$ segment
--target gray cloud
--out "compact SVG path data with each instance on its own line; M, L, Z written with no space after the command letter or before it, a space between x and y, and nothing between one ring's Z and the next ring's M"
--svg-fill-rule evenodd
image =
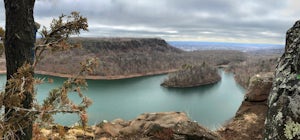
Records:
M297 0L286 0L282 1L266 0L249 0L247 1L237 0L149 0L38 0L35 6L35 19L46 27L52 19L62 14L67 14L73 11L79 11L83 15L87 17L90 25L90 32L81 34L84 36L106 37L113 36L154 37L161 37L168 40L190 40L213 41L259 42L268 43L284 43L285 32L299 17L300 10L294 5L300 4ZM2 14L0 14L1 21L4 20L3 0L0 3ZM5 22L0 22L1 26Z

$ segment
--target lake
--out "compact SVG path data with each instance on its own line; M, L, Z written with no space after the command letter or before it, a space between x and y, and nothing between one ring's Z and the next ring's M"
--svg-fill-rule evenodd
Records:
M151 76L118 80L87 80L89 87L84 93L93 100L93 103L88 110L89 118L89 124L92 125L100 122L103 120L108 120L110 121L119 118L126 120L130 120L135 118L139 115L146 112L155 112L178 111L187 113L190 118L211 129L215 129L219 127L234 116L243 99L245 90L235 82L233 74L220 71L222 79L221 81L215 84L193 88L184 88L180 89L174 88L169 89L160 86L160 84L167 76L165 75ZM49 77L55 80L52 84L47 83L37 86L37 97L39 102L47 96L49 90L60 85L66 79L57 77L37 75L40 77ZM61 123L64 125L72 125L78 121L78 116L67 114L55 116L57 122ZM5 75L0 75L0 81L4 86L5 82ZM79 101L75 96L70 98Z

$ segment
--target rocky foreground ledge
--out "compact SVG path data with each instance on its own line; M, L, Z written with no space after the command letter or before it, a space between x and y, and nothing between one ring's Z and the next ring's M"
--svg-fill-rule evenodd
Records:
M160 113L146 113L139 116L135 119L130 121L125 121L121 119L117 119L113 121L109 122L104 121L101 123L91 128L86 132L83 131L76 127L70 128L63 128L62 130L56 129L49 130L45 129L42 129L39 139L44 138L48 138L79 139L86 139L109 140L159 140L218 140L222 139L218 134L207 129L201 126L197 123L190 120L185 113L177 112L162 112Z
M251 78L249 87L249 91L245 94L245 99L242 103L235 116L229 123L225 125L222 129L218 130L218 134L223 138L227 140L261 140L264 135L264 124L268 108L267 104L267 100L272 86L273 77L273 73L261 73L256 75Z

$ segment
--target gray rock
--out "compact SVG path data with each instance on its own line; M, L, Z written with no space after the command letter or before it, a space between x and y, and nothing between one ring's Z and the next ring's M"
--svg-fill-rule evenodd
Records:
M250 81L249 90L246 94L245 96L245 100L251 102L259 102L266 101L268 98L270 91L270 90L272 86L273 74L271 73L261 73L256 75L252 77L251 77Z
M280 59L280 60L275 72L275 77L273 81L273 86L268 99L268 105L269 109L267 115L265 123L265 140L283 140L300 139L300 76L300 20L295 23L293 27L287 31L287 36L286 41L285 52Z

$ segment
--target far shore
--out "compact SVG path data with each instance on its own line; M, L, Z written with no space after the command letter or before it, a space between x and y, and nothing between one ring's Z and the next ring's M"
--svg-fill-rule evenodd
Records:
M177 71L177 69L170 69L172 70L159 71L153 72L149 72L141 74L122 75L105 76L89 75L84 77L87 79L92 80L116 80L121 79L134 78L138 77L149 76L156 75L165 74ZM65 78L69 78L74 76L75 75L69 74L64 74L51 72L43 71L35 71L36 74L39 74L53 76ZM1 69L0 74L6 74L6 71L2 70Z

